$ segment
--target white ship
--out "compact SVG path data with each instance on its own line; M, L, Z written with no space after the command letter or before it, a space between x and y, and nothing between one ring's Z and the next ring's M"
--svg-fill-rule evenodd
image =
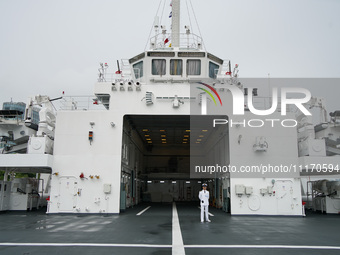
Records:
M322 100L314 97L300 107L281 107L282 98L276 101L276 94L270 99L261 98L251 84L243 83L238 76L238 66L205 50L201 37L191 33L190 27L180 25L180 0L172 0L172 26L169 32L155 19L155 36L150 39L150 49L132 58L121 60L117 70L111 70L107 64L101 64L98 81L94 87L95 103L105 106L103 110L83 110L70 100L66 108L57 112L56 119L48 97L37 97L28 103L27 110L34 104L43 106L37 132L31 132L25 153L12 153L4 147L0 156L0 169L6 172L1 184L0 210L24 210L42 206L48 194L47 214L67 213L82 214L117 214L142 202L196 201L202 182L208 182L212 205L234 215L304 215L304 201L308 208L333 213L340 213L340 182L333 179L316 181L322 175L337 174L340 169L340 116L339 112L332 113L329 121ZM324 117L321 123L314 124L310 117L301 111L301 107L320 107ZM14 121L3 115L0 124L2 143L16 140L11 135L12 128L3 124ZM45 179L37 175L37 181L17 180L13 174L17 172L40 173L48 174ZM255 101L268 103L266 109L272 113L264 115L255 114ZM21 126L31 118L26 114L22 122L14 123L16 127ZM305 176L319 175L307 183ZM242 114L234 112L241 109Z

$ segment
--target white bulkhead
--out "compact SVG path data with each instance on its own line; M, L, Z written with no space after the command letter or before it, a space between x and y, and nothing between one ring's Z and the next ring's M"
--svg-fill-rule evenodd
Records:
M155 36L150 39L150 49L128 60L122 60L117 70L110 73L107 64L101 64L98 82L95 85L94 93L97 98L96 103L102 104L107 110L89 111L58 111L54 149L54 161L48 213L117 213L144 200L153 202L190 201L195 200L201 181L207 181L214 197L214 205L219 208L230 207L231 214L296 215L303 215L299 171L263 173L237 173L231 171L218 176L208 173L194 179L189 170L194 168L191 158L196 157L206 164L222 163L230 167L255 166L260 167L272 165L294 166L298 164L297 132L296 127L282 127L281 121L288 118L295 120L294 115L281 116L280 108L269 116L254 116L245 104L245 115L233 115L234 98L231 89L239 89L243 98L244 90L243 85L238 79L238 66L232 67L229 60L223 60L205 51L201 37L191 34L189 26L185 26L185 33L181 34L179 30L180 0L175 0L173 4L172 14L173 18L172 34L168 34L163 26L158 34L160 26L155 22ZM189 118L194 115L216 115L229 121L225 128L213 126L212 118L206 124L208 128L199 130ZM275 128L266 119L276 119ZM259 127L252 127L262 121L265 125Z
M54 167L51 184L52 188L49 205L48 213L119 213L122 208L121 199L126 200L124 206L132 206L142 200L138 190L143 184L137 184L147 180L140 177L146 174L140 158L147 152L139 150L149 141L139 138L137 133L126 136L127 130L124 130L124 116L142 116L146 119L155 116L154 124L157 124L157 116L185 116L189 118L191 114L201 114L201 102L202 92L195 88L202 81L214 85L225 106L216 112L216 106L212 100L207 100L207 112L227 116L235 122L239 121L242 124L230 126L227 138L229 148L225 148L224 161L233 166L251 165L265 163L275 165L279 162L286 165L295 164L298 159L296 139L296 128L271 127L269 122L263 127L255 129L241 122L247 122L253 118L266 120L270 117L255 117L248 112L243 117L232 115L232 94L227 88L231 86L242 89L242 85L236 82L238 76L227 75L224 68L230 64L202 50L198 46L192 49L170 48L154 49L132 58L121 70L111 76L105 72L95 87L95 95L107 110L91 111L58 111L54 149ZM234 177L228 174L223 177L219 189L229 189L232 214L302 215L302 211L299 173L290 176L277 174L265 179L262 175ZM235 193L235 185L242 185L253 188L251 194L241 196ZM154 150L161 149L161 145L166 146L165 155L174 145L153 143ZM127 177L135 179L134 189L123 180ZM277 119L284 119L277 111L273 116ZM222 204L222 193L215 203ZM254 150L255 146L263 147L263 151ZM263 188L274 190L263 194ZM206 156L206 161L211 161L213 156ZM216 68L212 73L211 69L212 62ZM171 181L180 179L177 174ZM204 179L214 179L209 174ZM134 126L132 117L129 126ZM145 128L139 125L135 129ZM171 200L180 199L173 196ZM213 122L210 127L213 131Z

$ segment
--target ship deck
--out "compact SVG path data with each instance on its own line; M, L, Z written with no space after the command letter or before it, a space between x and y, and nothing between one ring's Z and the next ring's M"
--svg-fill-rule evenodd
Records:
M202 253L207 254L284 254L291 252L295 254L340 254L339 232L340 228L340 215L330 215L308 212L306 217L256 216L232 216L218 209L210 208L211 218L212 223L200 223L200 212L197 203L168 204L142 204L129 209L119 215L46 215L44 210L29 212L8 212L0 214L0 254L100 254L198 254Z

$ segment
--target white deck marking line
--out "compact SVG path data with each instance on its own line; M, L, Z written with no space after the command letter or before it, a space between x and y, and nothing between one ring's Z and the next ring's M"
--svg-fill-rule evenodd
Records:
M234 249L232 248L243 249L253 248L260 249L305 249L334 250L340 250L340 246L316 246L296 245L184 245L185 248L223 248Z
M154 244L124 244L104 243L12 243L8 242L10 243L0 243L0 246L43 246L54 247L52 246L59 247L128 247L147 248L172 248L172 245L164 245L158 244L160 245Z
M141 211L137 214L135 215L140 216L142 214L152 206L148 206L148 207Z
M30 246L63 247L127 247L148 248L173 248L173 245L168 245L146 244L125 244L103 243L17 243L8 242L4 243L0 243L0 246ZM183 245L183 251L185 247L186 248L211 248L244 249L252 248L259 249L304 249L327 250L340 250L340 246L314 246L292 245Z
M172 255L185 255L185 251L182 236L179 221L177 210L175 202L173 202L172 225Z
M208 213L210 216L214 216L212 213L208 212ZM197 207L200 209L201 209L201 207Z

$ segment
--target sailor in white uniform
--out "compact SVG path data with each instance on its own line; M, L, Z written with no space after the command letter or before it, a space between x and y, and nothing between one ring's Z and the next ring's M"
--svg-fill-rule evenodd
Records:
M207 222L212 222L209 219L208 211L209 203L209 191L207 191L207 184L203 183L202 186L203 189L199 192L200 205L201 209L201 222L204 222L204 212L205 214L205 218Z

